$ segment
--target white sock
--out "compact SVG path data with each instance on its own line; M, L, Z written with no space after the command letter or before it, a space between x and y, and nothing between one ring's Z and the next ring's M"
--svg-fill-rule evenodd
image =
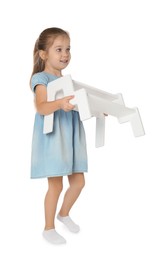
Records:
M80 231L80 227L76 224L74 223L72 219L68 216L62 217L58 214L57 217L57 219L63 223L71 232L76 233Z
M48 230L44 230L43 233L43 237L49 242L55 244L62 244L66 243L66 240L59 234L54 230L56 229L52 229Z

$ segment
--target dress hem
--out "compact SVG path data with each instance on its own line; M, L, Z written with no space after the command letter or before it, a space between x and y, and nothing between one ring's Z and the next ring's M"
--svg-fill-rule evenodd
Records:
M82 173L87 172L87 169L83 169L85 170L76 170L65 173L58 174L48 175L50 174L46 175L36 176L32 176L29 178L34 179L49 178L54 177L60 177L67 176L71 175L75 173Z

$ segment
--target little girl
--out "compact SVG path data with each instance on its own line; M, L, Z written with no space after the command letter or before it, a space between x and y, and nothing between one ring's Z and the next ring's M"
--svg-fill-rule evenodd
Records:
M36 113L34 127L32 145L31 172L31 178L42 178L47 177L48 181L48 190L45 197L45 227L43 233L44 238L48 241L55 244L61 244L67 241L56 231L54 223L58 200L63 187L63 176L68 176L69 187L65 194L63 202L57 217L71 232L79 232L79 226L70 218L69 213L73 205L79 196L82 189L85 183L83 172L87 172L87 156L85 134L82 122L80 120L78 112L73 111L74 107L69 101L75 96L69 96L50 102L47 101L47 87L48 83L62 76L62 70L66 68L69 63L71 58L70 49L70 38L68 33L61 28L46 28L40 35L35 44L34 51L34 63L33 70L30 82L35 98ZM48 134L43 134L43 123L44 115L47 115L54 112L54 123L53 132Z

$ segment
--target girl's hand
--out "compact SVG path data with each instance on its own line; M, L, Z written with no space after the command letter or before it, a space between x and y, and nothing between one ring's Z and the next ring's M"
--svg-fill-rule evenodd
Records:
M70 100L74 98L74 96L69 96L65 97L59 100L60 102L60 109L65 110L63 111L68 112L74 109L75 106L69 103Z

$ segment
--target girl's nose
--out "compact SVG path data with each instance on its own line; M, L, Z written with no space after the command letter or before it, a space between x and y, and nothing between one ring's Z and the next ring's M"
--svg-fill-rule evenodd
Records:
M63 54L63 56L66 56L64 57L69 56L69 51L64 51Z

